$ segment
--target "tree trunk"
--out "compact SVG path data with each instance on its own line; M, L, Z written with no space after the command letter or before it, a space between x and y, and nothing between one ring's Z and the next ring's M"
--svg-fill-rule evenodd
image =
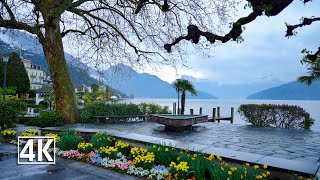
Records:
M185 103L186 95L185 91L182 91L181 100L181 114L184 115L185 107Z
M66 123L75 123L78 121L79 115L76 102L76 98L74 90L74 86L70 75L68 69L64 53L62 39L59 22L59 18L45 18L45 36L43 44L43 50L45 54L47 63L49 67L51 78L53 81L53 85L56 97L56 102L57 112L61 113L66 119Z

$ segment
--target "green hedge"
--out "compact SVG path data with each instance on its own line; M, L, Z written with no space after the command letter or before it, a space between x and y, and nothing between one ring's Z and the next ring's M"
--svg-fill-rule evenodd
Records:
M290 105L286 105L264 104L259 105L257 104L244 104L239 107L238 111L243 119L248 122L256 126L270 127L289 128L300 128L309 129L313 125L314 121L306 111L302 108L298 106Z
M24 124L31 126L46 127L50 127L63 126L64 124L65 118L60 114L54 111L55 112L44 112L35 118L33 119L31 119Z
M120 116L139 115L143 115L142 111L139 109L138 105L134 104L110 104L98 103L94 103L88 105L82 109L81 108L80 121L82 123L91 123L92 121L92 116Z
M142 103L138 105L139 109L141 110L143 114L171 114L171 111L170 111L168 106L162 106L157 104L151 103Z
M0 105L0 125L1 129L3 129L15 127L18 120L18 116L16 110L5 102L1 102Z

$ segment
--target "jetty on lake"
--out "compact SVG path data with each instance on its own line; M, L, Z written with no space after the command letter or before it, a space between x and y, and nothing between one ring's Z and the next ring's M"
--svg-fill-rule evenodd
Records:
M234 109L235 108L231 107L231 111L230 116L220 116L220 107L216 107L218 108L213 108L213 112L211 117L208 117L208 121L210 122L214 122L218 121L216 122L225 121L230 121L230 123L233 123L234 117ZM194 114L194 110L192 109L190 109L190 115L193 115ZM199 112L200 115L202 115L202 107L200 107Z

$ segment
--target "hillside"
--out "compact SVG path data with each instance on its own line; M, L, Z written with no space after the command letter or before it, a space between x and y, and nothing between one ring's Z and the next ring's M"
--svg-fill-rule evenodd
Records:
M41 48L41 45L36 43L34 37L21 32L14 32L15 37L10 37L14 34L7 34L8 32L4 34L4 31L0 31L1 34L0 39L0 50L3 51L3 50L13 52L20 54L19 50L20 46L20 41L24 49L23 48L21 55L25 58L31 60L33 64L40 65L47 74L49 74L48 66L44 55ZM65 52L65 56L67 60L68 64L69 71L71 75L72 79L75 84L79 84L84 83L86 84L99 83L99 81L91 77L85 69L80 68L80 65L84 65L71 55Z
M176 98L177 94L175 90L171 84L162 80L156 76L145 73L139 73L134 70L130 67L122 64L118 64L120 65L110 67L106 72L107 78L108 76L107 83L112 85L113 87L127 94L136 98ZM192 96L189 94L187 94L187 98L208 99L213 99L217 98L208 93L202 91L198 91L198 96Z
M310 87L304 84L297 82L291 82L272 88L271 88L258 92L247 97L247 99L251 99L280 100L320 100L320 81L313 83Z

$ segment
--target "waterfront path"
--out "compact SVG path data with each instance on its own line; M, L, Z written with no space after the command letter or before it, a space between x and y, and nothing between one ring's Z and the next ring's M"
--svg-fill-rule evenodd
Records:
M304 161L316 163L320 163L320 133L307 130L286 129L272 128L263 128L246 125L229 124L208 122L197 125L193 131L173 132L164 131L164 126L153 122L138 122L136 123L104 124L78 124L68 125L68 127L88 129L101 129L104 131L111 131L113 130L128 133L132 133L151 136L161 138L181 141L187 143L193 143L205 145L237 151L245 152L286 159Z

